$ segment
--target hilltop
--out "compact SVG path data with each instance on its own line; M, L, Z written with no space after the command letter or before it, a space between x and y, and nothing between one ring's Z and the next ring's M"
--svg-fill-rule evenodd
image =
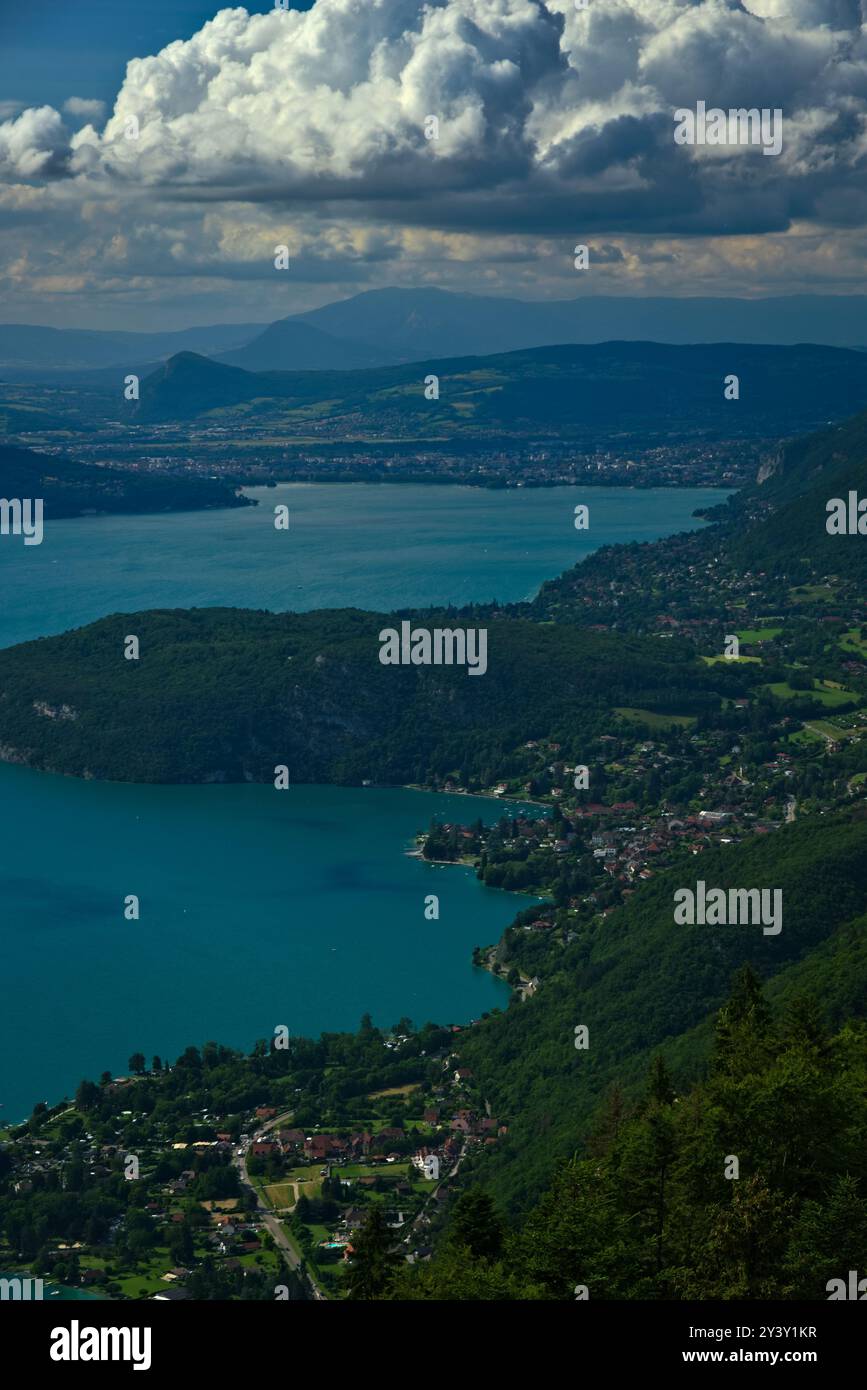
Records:
M178 354L144 379L132 418L144 424L209 416L216 422L271 418L288 430L340 421L346 432L381 431L393 438L472 438L534 434L590 440L601 434L643 433L669 440L672 418L680 421L679 432L719 438L778 436L815 427L846 415L855 403L867 402L867 353L819 346L768 347L721 343L679 347L649 342L609 342L596 345L550 346L488 356L423 360L409 365L350 371L250 372L191 353ZM723 383L731 374L740 378L739 400L725 400ZM426 399L425 380L434 375L438 380L439 399Z

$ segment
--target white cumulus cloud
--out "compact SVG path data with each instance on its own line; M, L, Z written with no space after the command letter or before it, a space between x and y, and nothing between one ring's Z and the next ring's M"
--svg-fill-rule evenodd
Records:
M809 226L861 227L867 219L867 29L859 0L589 0L583 9L570 0L319 0L307 11L224 9L190 38L131 60L107 122L98 102L71 96L62 114L44 105L0 119L0 181L46 189L70 228L78 216L92 243L102 219L93 210L111 207L114 262L126 254L214 277L222 263L234 275L249 246L259 255L282 225L313 258L319 242L323 259L343 256L347 276L356 276L373 226L383 230L378 256L400 258L426 234L465 240L460 245L511 240L511 247L595 235L685 238L776 237ZM783 153L764 159L758 149L675 146L673 111L701 100L709 106L779 108L783 111ZM425 137L429 116L438 118L437 139ZM21 219L21 194L7 204ZM256 236L237 236L244 225L256 225Z

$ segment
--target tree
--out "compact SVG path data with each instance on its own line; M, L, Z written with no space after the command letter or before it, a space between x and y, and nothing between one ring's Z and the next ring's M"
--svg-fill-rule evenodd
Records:
M184 1266L193 1262L195 1255L193 1238L189 1225L185 1221L175 1227L171 1234L169 1245L171 1257L180 1265Z
M800 995L791 1000L785 1014L783 1024L783 1036L786 1041L822 1051L827 1047L828 1035L819 1005L814 996Z
M761 979L747 963L735 975L730 998L717 1015L713 1063L714 1070L724 1072L738 1072L760 1066L770 1041L770 1011L764 997Z
M146 1060L144 1054L138 1052L131 1055L128 1062L129 1069L133 1074L140 1075L144 1073L146 1065Z
M660 1105L665 1106L671 1105L674 1100L674 1091L669 1072L665 1062L661 1055L656 1055L652 1061L648 1085L648 1091L650 1099Z
M373 1300L385 1296L402 1260L400 1254L392 1250L393 1237L387 1226L382 1206L378 1203L372 1207L366 1222L353 1241L353 1254L346 1282L348 1298L355 1300Z
M504 1232L502 1223L489 1195L477 1188L461 1194L455 1206L449 1231L449 1238L453 1245L466 1247L474 1259L495 1260L501 1252Z
M83 1079L76 1090L75 1103L77 1109L87 1112L96 1108L100 1100L100 1092L95 1083Z

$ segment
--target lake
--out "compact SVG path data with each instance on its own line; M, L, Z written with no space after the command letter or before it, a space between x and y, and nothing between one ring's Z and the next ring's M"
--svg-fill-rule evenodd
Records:
M558 488L491 490L469 487L354 483L350 484L290 484L249 490L261 503L256 507L210 512L73 519L47 522L41 546L25 546L21 537L0 537L0 646L64 631L108 614L156 607L231 606L303 611L329 607L359 607L381 612L400 607L492 600L511 602L531 598L541 585L604 544L650 540L699 525L693 510L723 501L730 492L719 489ZM590 529L574 530L574 506L584 501L590 508ZM273 507L289 505L290 530L276 531Z
M406 853L431 818L492 821L504 808L491 799L393 789L303 786L280 793L264 786L160 787L78 781L0 764L2 1001L0 1012L0 1116L4 1122L22 1119L39 1099L53 1102L104 1070L123 1075L135 1050L173 1060L186 1046L212 1040L246 1049L284 1024L293 1034L318 1035L321 1030L355 1029L366 1010L385 1028L408 1015L414 1022L462 1022L509 1001L508 987L471 963L472 946L492 943L531 898L484 887L466 867L430 865ZM132 892L141 898L140 921L125 921L122 901ZM425 896L434 892L440 899L439 921L424 919Z
M271 787L146 787L74 781L0 764L0 925L4 963L0 999L0 1121L20 1120L39 1099L54 1102L86 1077L123 1073L134 1051L174 1059L187 1045L212 1040L246 1049L284 1023L294 1034L355 1027L366 1010L385 1028L406 1014L415 1021L463 1022L509 1000L507 987L471 964L472 946L492 942L531 899L484 888L469 869L426 865L405 852L431 818L489 821L503 812L496 801L402 790L299 787L277 795ZM498 491L449 486L295 484L256 490L261 506L231 511L50 522L42 546L26 547L14 536L0 539L0 646L61 631L110 613L157 606L232 605L277 609L357 606L372 609L489 599L519 600L603 543L649 539L696 526L693 510L727 497L726 490L574 488ZM125 922L122 900L132 892L141 898L141 921ZM572 513L580 501L590 505L590 531L575 532ZM439 922L424 920L424 896L435 891L442 901ZM274 530L273 506L290 506L290 531Z

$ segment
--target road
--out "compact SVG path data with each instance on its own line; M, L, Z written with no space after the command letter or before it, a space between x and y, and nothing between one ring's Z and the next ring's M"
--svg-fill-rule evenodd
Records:
M234 1151L232 1161L237 1169L241 1186L254 1195L256 1206L256 1211L281 1253L289 1268L295 1272L299 1271L301 1261L291 1244L278 1219L263 1202L258 1191L251 1181L247 1169L247 1155L246 1148L240 1153ZM325 1296L308 1269L305 1273L310 1292L316 1300L325 1300ZM267 1130L285 1122L290 1116L281 1116L264 1126L255 1138L260 1138Z

